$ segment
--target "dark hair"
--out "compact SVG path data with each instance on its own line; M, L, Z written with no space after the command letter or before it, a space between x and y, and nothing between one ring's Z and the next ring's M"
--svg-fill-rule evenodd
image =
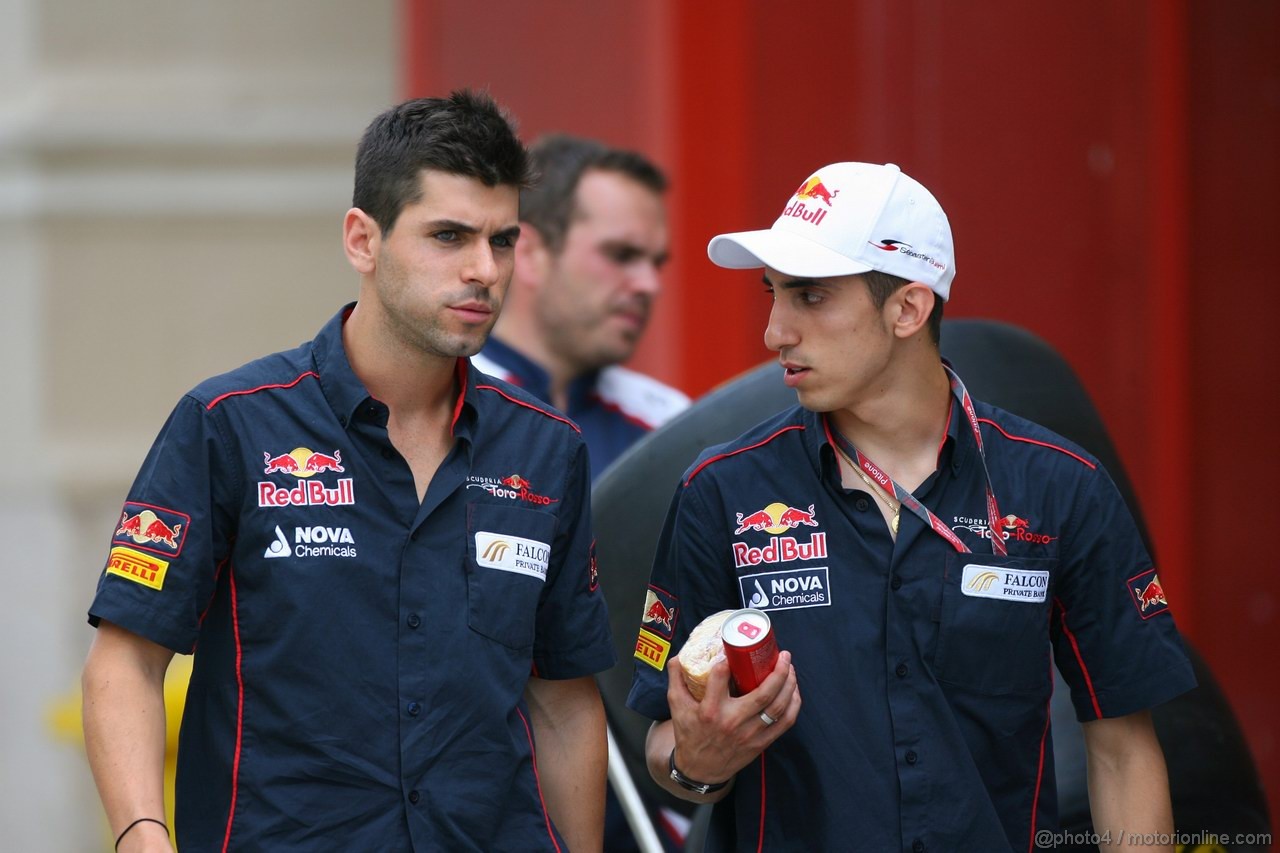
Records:
M910 280L875 270L861 274L868 286L869 293L876 308L881 309L891 295L902 287L910 283ZM945 301L935 293L934 306L928 318L928 330L935 346L940 343L941 326Z
M615 172L630 178L659 194L667 189L667 178L653 163L637 152L609 147L599 142L565 134L552 134L538 139L529 150L540 179L531 189L520 195L520 220L534 226L553 252L561 248L575 210L576 191L583 174L592 170Z
M421 199L420 173L428 168L479 180L488 186L511 185L522 189L530 184L533 176L528 152L518 138L511 120L487 94L458 89L447 98L424 98L407 101L387 110L373 120L363 134L356 155L353 204L374 219L385 236L390 232L404 207Z

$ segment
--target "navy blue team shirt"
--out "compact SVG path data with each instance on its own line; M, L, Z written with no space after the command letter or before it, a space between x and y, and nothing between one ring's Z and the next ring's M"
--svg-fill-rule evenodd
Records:
M347 306L311 342L206 381L181 399L151 450L128 496L90 612L90 623L107 620L179 653L196 653L178 752L176 833L181 850L531 851L565 849L538 790L531 722L522 695L530 675L562 680L599 672L614 663L606 610L596 579L586 449L574 425L522 391L457 362L461 389L452 426L455 442L420 503L409 467L387 438L387 406L373 399L349 366L341 338Z
M843 488L825 416L796 407L701 455L684 475L662 532L636 649L636 672L628 705L654 720L668 719L666 662L703 618L721 609L753 606L769 612L781 648L791 650L803 703L797 723L736 777L735 788L715 809L708 850L989 851L1032 851L1035 831L1056 827L1056 797L1049 710L1053 679L1051 655L1067 679L1079 720L1119 716L1157 705L1193 687L1195 682L1157 575L1121 496L1094 456L1037 425L985 404L976 404L995 493L1005 520L1006 558L993 555L980 456L962 409L954 405L935 471L914 493L972 549L963 554L905 509L896 543L869 491Z
M634 443L689 406L689 398L678 390L651 377L618 365L582 373L568 385L565 412L580 428L589 449L592 470L597 477ZM540 400L551 403L550 378L544 369L513 348L491 336L483 349L472 361L484 372L517 385Z

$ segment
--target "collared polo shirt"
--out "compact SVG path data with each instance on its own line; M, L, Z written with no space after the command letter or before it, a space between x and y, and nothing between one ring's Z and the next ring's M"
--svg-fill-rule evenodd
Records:
M589 449L592 471L598 476L634 443L688 407L690 399L680 391L641 373L617 365L584 373L569 384L565 414L579 425ZM511 347L491 336L482 352L472 360L482 371L519 386L542 401L551 403L550 379L545 370Z
M176 832L180 849L250 851L376 850L380 851L551 850L564 847L541 802L529 715L522 696L531 674L555 680L590 675L614 663L606 610L596 579L585 446L573 425L524 392L458 362L459 393L452 426L455 442L420 502L410 468L388 439L386 406L372 398L350 368L341 337L347 306L311 342L204 382L178 402L129 492L90 613L195 659L178 751Z
M914 492L973 552L961 553L905 508L896 542L868 490L843 488L824 416L797 407L760 425L733 442L704 452L683 477L661 536L637 644L635 677L628 705L652 719L669 719L664 665L703 618L724 608L756 607L769 613L779 646L791 651L803 702L796 724L736 776L734 791L716 807L708 850L984 851L1033 850L1035 831L1056 827L1056 799L1049 715L1054 659L1069 683L1080 720L1125 715L1167 701L1195 684L1156 572L1121 496L1095 457L1046 429L980 402L977 409L1008 556L993 554L981 458L959 406L954 406L935 472Z

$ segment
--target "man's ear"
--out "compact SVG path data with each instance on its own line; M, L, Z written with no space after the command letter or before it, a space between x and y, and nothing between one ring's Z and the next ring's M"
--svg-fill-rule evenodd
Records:
M515 265L513 284L521 290L536 290L549 277L553 258L550 248L539 231L529 223L520 222L520 237L516 242Z
M902 287L892 295L889 301L891 312L888 319L897 337L905 339L915 335L927 326L929 317L933 310L938 295L925 284L918 282L910 282Z
M343 223L343 247L348 260L360 275L370 275L376 270L377 258L382 237L381 230L375 221L369 215L359 208L351 208L345 215Z

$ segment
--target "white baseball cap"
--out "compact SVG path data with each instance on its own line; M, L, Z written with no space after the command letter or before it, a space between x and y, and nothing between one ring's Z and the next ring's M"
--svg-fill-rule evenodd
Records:
M711 239L707 253L714 264L731 269L747 269L767 266L792 277L819 278L856 274L874 270L925 284L946 301L955 272L952 237L947 217L933 195L917 181L902 173L898 166L847 162L824 166L800 185L771 229L723 234Z

